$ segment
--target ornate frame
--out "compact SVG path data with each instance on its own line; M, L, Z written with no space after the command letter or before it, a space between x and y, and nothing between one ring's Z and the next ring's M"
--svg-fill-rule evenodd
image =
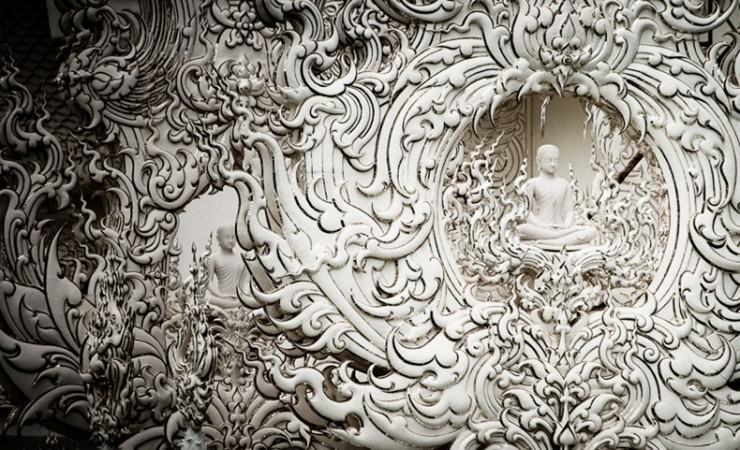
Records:
M737 394L740 197L737 150L740 146L740 64L737 32L704 50L699 35L725 26L737 11L738 0L722 1L706 16L699 1L673 0L410 1L406 0L298 1L274 0L139 1L137 11L100 0L56 0L66 44L56 81L81 113L79 127L64 135L47 130L48 112L16 78L12 58L5 57L0 73L0 204L4 214L0 282L0 371L3 383L19 404L19 425L38 420L64 433L123 448L203 447L234 448L522 448L732 448L740 446L740 405ZM442 184L461 136L491 120L506 101L540 93L576 96L614 114L654 156L667 183L670 228L663 257L639 296L626 303L607 302L582 332L567 335L569 358L564 366L548 363L561 349L535 319L543 309L522 307L521 299L482 302L460 278L442 225ZM231 317L214 316L202 299L203 271L208 252L195 262L187 284L176 273L178 214L192 199L213 188L237 190L241 203L233 218L251 280L239 294L245 308ZM512 283L520 271L552 266L524 255L500 266L500 283ZM609 283L625 276L601 253L593 257ZM582 278L568 295L576 299L591 282ZM545 302L566 294L558 286L541 294ZM511 245L511 255L524 254L515 238ZM570 262L573 271L583 271L586 261Z

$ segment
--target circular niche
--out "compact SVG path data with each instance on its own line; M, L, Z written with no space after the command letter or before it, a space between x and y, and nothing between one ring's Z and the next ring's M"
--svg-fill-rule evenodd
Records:
M610 111L569 97L545 98L532 96L520 101L511 101L498 108L492 122L489 118L464 134L447 159L439 195L437 240L447 261L446 267L460 304L469 304L476 301L506 301L511 298L532 295L563 297L584 294L563 292L569 289L596 289L593 298L578 308L583 312L602 308L610 297L622 305L632 304L648 288L661 264L669 229L669 204L666 182L653 152L630 128L621 129L621 121ZM534 197L532 180L540 176L536 150L545 143L559 147L558 168L553 174L564 190ZM549 226L557 233L587 229L595 232L591 239L545 239ZM544 220L536 214L549 207L560 212L558 219ZM544 230L542 236L523 233L530 222Z

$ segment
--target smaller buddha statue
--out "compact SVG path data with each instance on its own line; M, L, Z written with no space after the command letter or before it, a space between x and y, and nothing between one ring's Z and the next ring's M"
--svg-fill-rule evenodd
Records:
M522 241L530 241L533 245L547 249L558 249L587 244L595 240L598 234L594 227L575 224L573 211L574 205L573 192L568 182L564 179L556 176L559 160L559 151L558 146L548 144L538 147L536 158L539 170L539 175L525 182L524 189L530 201L530 211L525 223L518 225L517 230Z
M209 258L208 264L209 274L207 290L207 296L210 304L223 309L236 307L240 304L237 297L237 289L245 267L241 256L233 250L237 242L233 226L222 226L217 229L216 238L220 251L216 254Z

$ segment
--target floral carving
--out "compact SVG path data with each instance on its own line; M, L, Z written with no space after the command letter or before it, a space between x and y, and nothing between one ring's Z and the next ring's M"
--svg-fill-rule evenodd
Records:
M57 0L66 45L56 80L83 115L81 126L65 141L45 129L46 110L16 79L12 58L3 58L0 73L0 208L4 213L0 261L0 368L6 388L24 401L21 422L49 421L63 430L124 448L163 448L171 444L223 448L506 448L737 448L736 381L740 207L737 198L738 99L737 0L720 1L708 9L693 1L561 0L495 2L364 0L318 2L283 0L140 2L130 8L103 1ZM530 208L521 190L526 171L524 145L512 137L527 119L509 107L531 95L576 97L589 106L595 188L580 188L573 178L578 221L598 227L600 241L584 248L552 251L529 245L515 232ZM188 281L176 273L180 214L194 198L213 190L234 189L240 200L233 220L248 274L238 290L240 307L221 315L204 300L206 257L197 261ZM703 50L701 34L728 26L732 38Z

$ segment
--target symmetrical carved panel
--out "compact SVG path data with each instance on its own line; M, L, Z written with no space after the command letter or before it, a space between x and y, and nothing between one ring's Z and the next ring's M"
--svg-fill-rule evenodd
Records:
M63 35L53 86L70 104L46 103L21 77L13 45L0 61L0 207L3 217L0 263L0 380L18 410L12 416L20 429L36 421L68 435L122 448L572 449L724 449L740 447L739 359L740 294L740 44L738 0L715 1L710 8L692 0L555 0L515 1L303 0L177 1L56 0L49 11ZM577 245L540 245L521 231L531 221L534 199L526 181L535 173L527 101L534 98L567 97L583 105L593 149L577 158L590 161L595 180L587 186L571 170L572 220L566 226L590 231ZM226 238L208 216L200 219L214 234L206 245L179 240L180 218L190 202L212 191L234 189L240 200L232 224L244 268L232 308L216 302L209 287ZM178 270L182 246L194 247L189 274ZM557 116L543 126L558 127Z

